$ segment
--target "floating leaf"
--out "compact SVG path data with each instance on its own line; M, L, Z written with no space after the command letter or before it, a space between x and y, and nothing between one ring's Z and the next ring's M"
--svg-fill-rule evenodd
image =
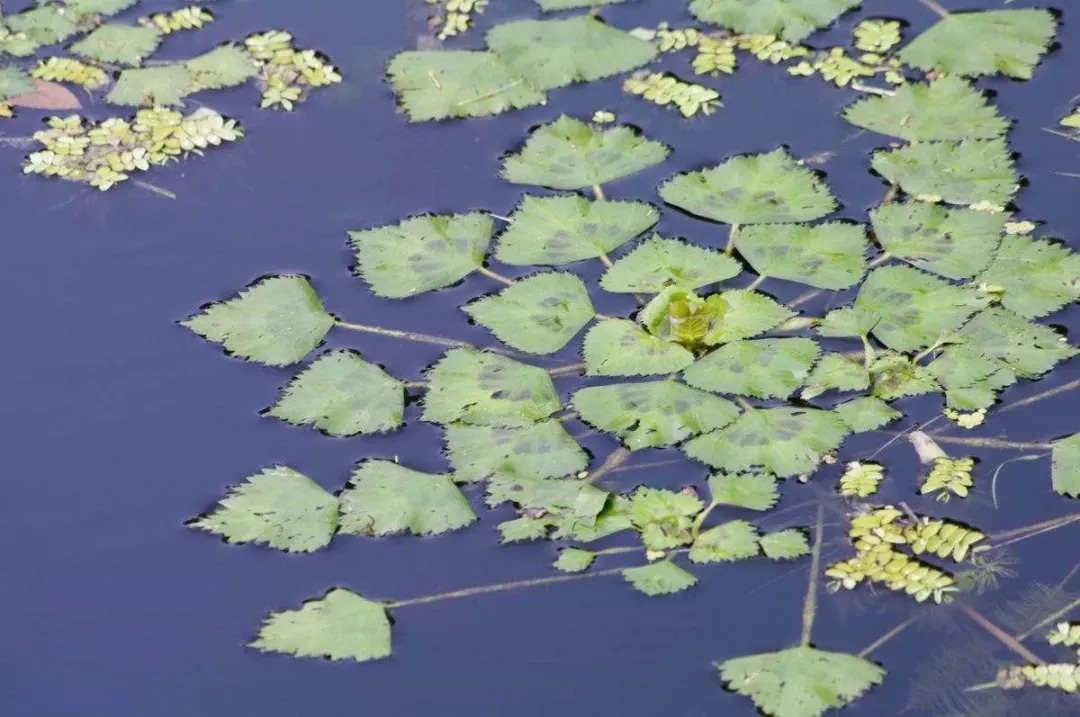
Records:
M640 171L663 161L670 152L665 145L645 138L641 133L627 126L619 126L603 129L564 115L552 123L540 126L532 132L520 151L505 157L501 174L508 181L518 184L533 184L559 189L576 189L604 184Z
M996 400L996 391L1016 381L1016 375L995 358L984 354L976 345L962 344L948 347L945 353L927 365L926 369L946 391L947 406L953 409L969 411L987 408Z
M98 14L104 16L112 15L135 5L140 0L65 0L65 4L68 10L78 16L82 16L92 14Z
M328 546L337 528L337 499L309 478L286 466L273 466L247 478L245 482L233 487L217 509L192 521L191 526L220 535L230 543L249 543L264 544L282 551L309 552Z
M404 388L401 382L385 373L380 367L365 360L353 351L340 350L329 352L319 357L286 386L279 401L266 411L267 415L295 424L311 424L331 435L340 436L386 432L397 428L402 424L404 407Z
M69 48L71 52L82 57L106 63L117 63L125 65L137 65L156 50L161 41L161 34L156 27L139 25L128 25L105 23L100 25L82 39Z
M1080 497L1080 433L1052 442L1052 487L1057 493L1071 497Z
M522 517L500 523L497 527L500 533L500 542L504 544L545 539L550 529L550 522L542 518L534 518L527 515Z
M741 255L762 275L799 282L823 289L839 290L856 284L863 275L866 246L865 230L862 225L843 222L830 222L815 226L800 224L770 224L754 225L742 228L737 237L736 247Z
M600 6L624 2L627 0L537 0L541 10L547 12L552 11Z
M29 93L34 90L34 84L30 76L14 65L0 66L0 101L5 100L8 98Z
M893 95L870 97L854 102L844 112L845 119L859 127L912 142L941 140L992 139L1004 135L1010 125L987 100L986 96L962 79L954 76L945 76L930 83L906 83L898 86Z
M836 203L828 189L812 171L801 166L782 147L767 153L736 156L711 169L677 175L660 186L659 193L664 200L693 214L709 219L735 224L774 223L808 221L822 217L835 209Z
M863 390L869 386L870 379L868 371L861 363L854 361L839 353L827 353L818 362L806 380L806 387L801 393L801 399L809 400L829 390L850 391Z
M487 46L531 85L540 90L554 89L579 81L592 81L635 69L653 60L658 52L654 44L637 38L621 30L610 27L590 14L566 19L520 20L502 23L491 28L486 35Z
M773 532L761 536L760 541L761 549L768 558L775 560L791 560L809 554L810 550L804 531L796 529L787 529Z
M978 349L982 354L998 358L1021 377L1032 379L1041 376L1059 362L1076 355L1077 349L1067 343L1064 337L1049 327L1026 320L1003 308L993 307L977 314L964 326L960 333L968 339L968 344Z
M632 450L644 448L673 445L691 436L727 426L738 415L738 409L729 401L689 387L673 379L649 382L616 384L583 388L574 394L573 406L585 422L600 429L614 433Z
M416 535L438 534L459 529L473 523L477 518L464 495L455 484L452 476L423 473L406 468L392 461L382 460L366 460L353 474L341 497L340 531L344 533L378 536L406 532Z
M444 424L460 421L467 424L499 426L524 426L547 417L562 408L562 402L547 370L519 362L500 355L467 348L456 348L447 352L428 374L428 385L424 400L423 420Z
M829 25L843 13L859 4L859 0L755 0L749 3L742 0L693 0L689 10L700 20L724 26L739 33L778 36L790 42L799 42L817 29Z
M518 281L497 294L479 299L462 308L473 320L492 331L498 339L518 350L536 354L552 353L566 345L595 314L584 282L574 274L563 272L551 272L534 275Z
M496 474L548 478L555 478L578 473L586 468L588 459L583 450L558 421L546 420L526 427L514 428L459 425L453 424L446 428L447 451L458 481L479 481Z
M977 277L976 281L1005 289L1000 301L1005 307L1026 318L1034 318L1046 315L1080 298L1080 255L1074 254L1065 245L1019 236L1005 236L988 268Z
M121 71L115 85L106 96L106 101L113 104L137 106L146 105L178 105L193 85L193 75L183 64L176 63L167 65L143 68L132 68Z
M536 197L526 194L519 209L512 215L510 227L499 236L496 254L499 260L510 265L564 264L603 256L634 238L656 223L659 213L650 205L638 202L606 201L591 201L579 196Z
M933 343L945 332L957 329L971 315L988 304L990 299L970 286L957 286L908 266L884 266L874 270L862 285L853 306L835 310L827 315L819 327L822 336L857 336L871 333L886 345L899 351L917 350Z
M1002 213L996 214L964 208L948 208L941 205L922 202L883 204L871 210L870 216L876 238L886 251L922 269L953 279L969 278L988 265L999 243L1008 214Z
M699 359L683 373L686 382L695 387L714 392L754 396L759 398L786 397L805 382L821 349L811 338L792 338L764 339L731 342Z
M642 541L647 550L656 551L671 549L692 541L693 518L701 512L703 504L694 491L672 491L641 486L630 496L629 515L632 525L640 531Z
M54 4L44 4L24 11L6 16L5 21L8 29L13 33L23 33L34 43L38 45L47 45L61 42L79 31L77 24L62 5Z
M384 605L370 600L343 588L335 588L320 599L305 602L301 609L270 614L262 626L257 637L249 646L264 652L277 652L302 657L325 657L332 660L352 659L360 662L388 657L391 653L391 627Z
M693 354L681 345L657 338L647 333L631 320L604 320L593 326L585 336L583 351L589 376L633 376L672 373L679 371L693 363Z
M734 277L741 271L739 262L722 252L698 246L676 239L667 239L655 235L618 260L605 272L600 281L601 288L611 292L630 293L658 293L669 285L692 290Z
M873 663L855 655L822 651L805 644L794 648L731 659L717 665L727 687L751 699L761 712L772 717L817 717L831 709L843 707L859 697L872 686L880 683L886 672Z
M710 306L716 311L716 317L704 339L706 345L714 345L732 341L754 337L777 326L795 315L795 312L780 304L766 295L751 290L737 289L722 292L709 297Z
M859 433L877 429L903 416L901 412L894 409L878 397L863 396L839 404L833 409L844 423L850 428L852 432Z
M872 168L907 193L914 196L936 196L949 203L970 205L986 202L1003 206L1009 202L1016 190L1019 178L1015 171L1012 155L1005 141L1000 139L933 142L921 143L891 150L879 150L873 154Z
M259 68L252 56L235 43L225 43L208 52L188 60L184 63L198 89L219 89L239 85L258 74Z
M718 473L709 477L708 486L714 503L728 505L760 511L764 511L773 507L779 499L776 476L765 473L744 473L728 474Z
M205 306L202 311L180 323L208 340L222 344L227 352L256 362L277 366L296 363L318 346L335 321L325 311L318 296L306 278L298 275L280 275L263 279L247 287L235 298Z
M1027 80L1032 76L1032 70L1048 47L1055 33L1056 21L1048 10L1030 8L951 13L910 42L900 53L899 57L906 64L928 71L970 76L999 74Z
M452 285L482 266L494 228L492 217L483 211L454 215L424 215L407 219L398 224L348 232L357 258L357 271L377 295L393 298L403 298Z
M649 596L653 596L676 593L685 590L697 583L697 578L691 573L669 560L664 560L642 566L624 569L622 573L623 578L637 590Z
M559 571L571 573L578 573L583 572L590 567L595 558L595 554L593 551L572 547L568 547L560 550L557 558L553 565Z
M733 520L711 528L700 533L691 546L688 556L692 562L699 563L727 562L749 558L759 554L759 538L756 528L746 520Z
M388 73L401 106L413 122L459 117L471 117L492 115L545 102L545 94L529 84L496 55L490 52L461 50L457 51L403 51L394 56L388 67Z
M31 109L56 110L63 110L80 109L82 106L77 96L66 87L56 82L33 79L32 91L25 94L8 97L5 102L13 106Z
M884 400L888 400L934 392L941 389L929 369L910 360L905 355L894 353L887 353L874 361L869 368L873 381L872 394Z
M849 430L847 424L834 412L811 408L776 407L772 408L758 408L744 412L733 424L721 430L699 436L685 444L684 449L688 456L725 471L764 470L783 477L812 472L824 454L837 448Z

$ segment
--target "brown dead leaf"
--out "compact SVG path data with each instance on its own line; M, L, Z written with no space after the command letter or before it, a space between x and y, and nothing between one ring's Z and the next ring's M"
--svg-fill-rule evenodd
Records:
M63 85L57 83L35 79L35 89L31 92L21 95L11 97L6 100L8 104L18 107L49 110L63 110L80 109L82 105L76 95Z

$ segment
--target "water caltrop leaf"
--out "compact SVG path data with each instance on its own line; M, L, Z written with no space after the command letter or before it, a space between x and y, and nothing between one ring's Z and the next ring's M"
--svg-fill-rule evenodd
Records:
M583 350L588 376L634 376L660 374L677 372L693 363L694 355L683 346L652 336L630 320L617 319L601 321L591 328L585 336Z
M337 529L337 499L308 477L286 466L273 466L247 478L245 482L233 487L218 508L188 523L193 527L220 535L230 543L249 543L264 544L282 551L310 552L327 546Z
M899 57L906 64L928 71L969 76L1000 74L1019 79L1029 79L1035 66L1048 47L1056 31L1056 22L1052 13L1044 9L1027 8L951 13L910 42L900 53Z
M1011 150L1002 138L988 140L977 140L926 142L891 150L879 150L873 154L872 166L875 171L910 195L937 197L948 203L970 205L986 202L1004 207L1016 191L1019 178L1015 171Z
M114 14L135 5L140 0L65 0L65 4L68 10L80 16L91 14L95 14L106 16Z
M854 655L823 651L806 644L790 649L730 659L717 665L727 687L751 699L762 713L771 717L818 717L830 709L841 708L861 696L866 690L882 681L886 672L874 663Z
M545 94L528 83L496 55L490 52L465 50L453 51L402 51L394 56L386 70L402 107L412 122L451 118L495 115L506 111L545 103Z
M455 471L455 479L461 481L480 481L497 474L545 478L557 478L578 473L586 468L589 457L558 421L547 420L524 427L514 428L453 424L446 427L446 441L450 462Z
M826 353L817 363L806 380L806 388L799 394L803 400L809 400L818 396L828 390L851 391L863 390L869 386L870 380L869 374L865 366L839 353Z
M391 626L384 604L369 600L344 588L335 588L319 599L306 601L300 609L271 613L259 630L258 637L248 645L263 652L276 652L301 657L324 657L332 660L351 659L360 662L385 658L391 654Z
M222 344L227 352L255 362L278 366L296 363L318 346L334 323L334 319L325 311L319 298L306 277L295 275L279 275L260 280L241 291L237 297L205 306L203 311L180 323L207 340Z
M673 286L691 290L732 278L740 273L741 267L738 261L723 252L694 245L681 240L664 238L655 235L613 263L601 278L600 286L607 291L622 293L657 293L669 286Z
M492 331L499 340L520 351L537 354L551 353L564 347L595 315L585 284L578 276L566 272L550 272L534 275L518 281L497 294L479 299L462 307L476 322Z
M772 329L795 315L795 312L780 304L771 298L759 292L743 289L723 291L708 298L711 309L715 309L715 318L704 338L704 344L713 345L753 337Z
M521 150L505 157L501 174L508 181L518 184L532 184L559 189L569 190L600 185L633 174L663 161L670 152L665 145L645 138L639 131L627 126L618 126L602 129L565 115L553 122L539 127L531 133Z
M945 352L925 367L945 390L948 407L961 410L976 410L989 407L995 400L997 390L1016 381L1015 373L1008 369L996 358L982 353L978 346L969 344L949 345Z
M861 225L847 222L829 222L815 226L804 224L759 224L741 228L735 244L737 251L762 275L799 282L823 289L837 290L849 287L857 283L863 275L866 246L865 228Z
M34 85L29 75L28 75L15 65L0 66L0 100L4 100L8 98L28 93L33 90Z
M659 193L665 201L691 213L709 219L735 224L776 223L809 221L822 217L835 209L836 202L828 189L812 171L802 166L791 157L783 147L767 153L736 156L713 168L677 175L660 186Z
M151 26L105 23L100 25L78 42L69 47L71 52L82 57L108 63L117 63L125 65L137 65L156 50L161 41L161 34L156 27Z
M905 355L891 352L880 356L868 367L872 377L872 395L881 399L888 400L930 393L940 390L940 386L929 369L910 360Z
M672 594L685 590L697 583L697 579L694 575L670 560L664 560L637 567L627 568L622 571L622 577L637 590L649 596Z
M787 529L773 532L761 536L760 541L761 550L769 558L775 560L789 560L809 554L810 550L805 533L797 529Z
M429 371L422 418L427 421L443 424L459 421L467 424L499 426L524 426L543 419L562 408L562 402L547 370L526 364L501 355L468 348L456 348L449 351Z
M659 52L654 44L607 25L590 14L566 19L520 20L502 23L491 28L486 35L487 46L532 86L540 90L550 90L580 81L592 81L635 69L653 60Z
M259 68L252 56L235 43L226 43L196 57L187 60L184 64L193 77L194 84L197 89L219 89L235 86L258 74Z
M970 278L988 265L1000 241L1007 215L1003 213L996 214L964 208L952 208L924 202L882 204L871 210L870 214L875 236L885 250L921 269L953 279Z
M758 531L750 522L743 520L732 520L701 532L694 541L689 551L688 558L694 563L705 563L728 562L749 558L760 554Z
M166 65L142 68L130 68L122 70L116 82L105 98L107 102L119 105L137 106L146 105L181 105L182 98L188 94L194 83L194 79L190 70L179 62Z
M416 535L439 534L459 529L473 523L477 518L467 500L455 483L452 476L424 473L410 469L388 460L366 460L354 472L340 498L340 533L379 536L407 532Z
M325 353L313 362L285 387L280 398L265 414L297 425L310 424L334 436L346 436L391 431L401 426L404 412L404 387L402 383L385 372L378 366L365 360L355 352L347 350L337 350Z
M737 473L733 474L717 473L708 477L708 487L714 503L760 511L764 511L773 507L779 499L776 476L766 473Z
M820 352L820 347L811 339L799 337L734 341L727 344L699 359L683 373L686 382L694 387L714 392L753 396L760 398L787 397L805 382Z
M452 285L482 266L494 228L493 219L485 211L453 215L424 215L410 218L396 224L349 232L350 240L357 259L357 271L377 295L392 298L403 298Z
M825 453L838 447L849 431L847 424L834 412L813 408L784 407L756 408L745 412L732 424L723 429L698 436L684 445L684 450L688 456L719 469L730 472L757 470L770 472L781 478L811 472Z
M739 414L736 406L729 401L689 387L672 379L658 381L586 387L573 395L573 405L583 421L597 428L614 433L632 450L644 448L673 445L691 436L727 426Z
M1063 336L1050 327L1029 321L1004 308L993 307L975 315L961 330L960 334L968 340L967 345L978 349L981 354L996 358L1021 377L1031 379L1037 378L1048 371L1059 362L1077 354L1077 349L1067 343Z
M56 4L43 4L30 9L7 16L5 20L8 29L13 33L23 33L36 45L46 45L61 42L79 31L78 25L62 5Z
M989 266L977 277L977 281L1004 288L1001 304L1024 318L1038 318L1080 299L1080 255L1072 253L1066 245L1019 236L1005 236Z
M1052 487L1057 493L1071 497L1080 497L1080 433L1052 442Z
M836 413L851 430L852 432L859 433L877 429L903 416L901 412L891 407L880 398L869 396L861 396L839 404L833 409Z
M571 547L567 547L560 550L557 558L553 565L554 568L562 572L573 573L578 573L583 572L590 567L595 558L595 553L589 550Z
M843 13L859 4L859 0L756 0L749 2L742 0L693 0L689 10L702 21L721 25L742 34L774 35L790 42L799 42L816 30L830 24Z
M655 208L645 203L618 201L592 201L577 195L542 197L526 195L517 211L510 218L512 224L499 236L496 255L499 260L509 265L559 265L603 256L636 237L655 224L659 216Z
M990 139L1002 136L1007 131L1009 124L988 101L986 96L961 78L949 75L927 83L906 83L898 86L893 95L868 97L852 104L844 111L844 118L859 127L912 142L943 140Z

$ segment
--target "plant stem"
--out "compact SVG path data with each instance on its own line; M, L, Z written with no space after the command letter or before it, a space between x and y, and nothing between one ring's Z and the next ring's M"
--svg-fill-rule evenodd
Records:
M596 200L601 201L606 201L606 196L600 185L593 185L592 190Z
M956 606L974 622L1008 648L1029 662L1035 664L1044 664L1044 661L1006 632L973 608L960 601L955 601Z
M558 377L578 373L587 367L586 362L578 362L580 363L569 364L553 368L548 370L549 374L553 377Z
M552 576L511 581L467 588L414 598L383 603L387 609L393 609L415 605L426 604L452 599L496 592L500 592L523 588L601 577L621 573L624 568L611 568L602 570L583 573Z
M616 468L627 460L630 456L630 452L627 448L620 446L611 453L596 470L588 474L586 481L592 482Z
M604 266L609 268L614 265L612 261L606 253L601 252L598 257L598 258Z
M578 417L580 415L576 412L571 412L554 417L556 421L563 422L572 420Z
M816 612L818 581L823 540L824 520L824 507L818 504L814 542L811 561L809 583L802 613L802 626L800 644L806 647L810 642L812 627Z
M730 227L728 240L724 250L725 254L732 255L735 249L735 244L738 236L740 225L734 222Z
M336 325L346 329L375 334L417 342L427 343L451 347L478 348L467 342L429 334L392 329L337 320ZM497 352L499 349L490 349Z
M987 537L992 541L1001 540L1006 540L1023 535L1040 533L1047 529L1055 529L1075 522L1080 521L1080 513L1073 513L1064 516L1060 516L1056 518L994 534Z
M751 291L757 288L760 284L764 282L768 277L763 274L757 276L751 284L746 287L746 290Z
M1014 402L998 410L997 413L1004 413L1023 406L1028 405L1076 388L1080 387L1080 378L1042 392Z
M1046 450L1052 448L1052 444L1048 443L1014 441L989 437L974 437L935 435L934 439L939 442L987 448L1027 450Z
M871 653L908 628L918 620L919 616L915 615L902 622L895 626L858 653L858 657L864 658Z
M666 460L635 464L627 466L623 465L612 469L610 472L619 472L630 471L662 467L679 464L685 464L685 459L673 459L671 460Z
M513 285L517 281L493 271L481 265L477 270L481 274L509 286Z
M863 84L859 82L854 82L849 86L855 90L881 96L894 96L895 92L891 90Z
M141 180L132 179L133 184L165 198L176 200L177 198L177 194L158 186Z
M875 353L872 345L867 335L859 335L863 345L863 356L864 366L868 371L875 358Z
M948 11L934 0L919 0L920 3L938 15L942 18L947 18L950 14Z
M756 408L751 404L744 398L740 396L735 396L735 400L739 406L748 411Z
M401 384L406 388L426 388L430 384L426 381L405 381Z
M1034 625L1026 631L1015 636L1015 640L1022 641L1041 628L1054 622L1063 617L1076 608L1080 606L1080 599L1076 599L1057 611L1053 613Z
M702 525L710 512L719 505L714 499L701 511L695 519L692 525L692 537L696 540L699 535Z

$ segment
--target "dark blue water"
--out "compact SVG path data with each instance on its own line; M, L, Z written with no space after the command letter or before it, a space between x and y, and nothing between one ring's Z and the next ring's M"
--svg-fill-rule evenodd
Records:
M3 358L3 476L0 487L0 714L16 717L141 717L329 714L440 715L609 715L681 717L754 714L748 700L724 693L710 661L789 646L797 640L808 564L749 563L700 569L701 584L686 593L652 600L611 577L401 609L396 614L393 659L364 665L262 655L244 647L268 609L287 609L338 584L379 599L401 599L460 587L550 574L553 545L498 546L495 527L510 511L484 511L477 526L439 539L336 539L328 550L304 557L224 543L183 526L244 477L273 462L287 463L336 491L359 458L399 456L416 470L445 471L437 427L419 422L415 405L407 429L392 436L341 440L258 417L292 373L230 359L174 323L207 301L223 298L262 274L308 273L329 309L345 319L489 342L454 306L495 287L478 275L452 289L402 302L376 299L350 273L344 230L394 222L412 213L484 209L507 215L522 192L497 178L499 155L519 144L529 128L565 112L585 117L602 107L676 148L668 162L606 188L611 197L656 200L655 185L675 172L787 143L796 156L836 153L822 168L844 207L839 215L862 220L885 188L867 173L869 151L885 140L861 133L836 116L853 95L748 60L734 77L717 80L726 106L714 116L689 120L621 93L618 79L555 91L547 105L497 118L407 126L381 76L387 57L427 34L420 0L331 1L253 0L221 3L210 28L167 40L164 56L184 57L260 28L289 28L300 44L324 49L345 74L344 84L316 93L292 115L256 110L256 90L246 87L198 99L242 121L249 135L243 141L147 177L179 195L173 202L131 186L110 193L19 175L20 150L1 147ZM1023 217L1045 220L1038 233L1069 240L1080 220L1079 181L1054 172L1080 172L1080 146L1046 133L1076 95L1080 28L1066 14L1056 50L1030 83L989 81L1005 114L1018 120L1011 137L1029 184L1018 197ZM1077 506L1050 491L1048 460L1014 464L1002 477L998 511L988 501L989 471L1014 452L982 450L977 495L946 507L914 498L915 455L902 440L880 456L892 475L885 498L972 522L991 533L1076 511ZM986 636L956 610L942 610L873 653L891 673L852 713L896 714L938 642L973 644ZM905 617L933 609L865 590L822 598L813 638L823 648L857 652ZM984 598L967 598L988 616L1034 581L1056 584L1076 562L1077 526L1011 546L1020 576ZM1039 442L1080 430L1073 393L992 419L978 433ZM441 354L437 347L334 331L331 346L355 346L402 378L414 378ZM611 8L602 15L620 27L688 22L679 4L652 1ZM703 484L706 469L686 461L666 468L613 474L608 486ZM667 210L660 232L721 246L727 230ZM903 15L914 34L936 18L918 3L873 0L863 14ZM782 507L813 499L831 488L840 469L832 466L807 486L788 482ZM1005 392L1006 403L1079 377L1075 361L1037 384L1025 382ZM531 0L493 0L483 23L536 14ZM844 556L842 504L831 504L827 561ZM840 458L864 458L890 436L874 432L850 439ZM937 415L937 400L898 402L910 415L901 428ZM811 523L811 507L762 521L768 527ZM29 135L40 115L28 111L0 131ZM815 44L844 43L855 19L848 17ZM609 436L581 439L601 459L617 446ZM598 311L627 314L627 296L598 299ZM781 299L802 293L797 285L772 280L763 287ZM1079 314L1070 308L1052 322L1074 328ZM677 457L675 452L645 451L634 462ZM1040 714L1067 714L1071 703L1052 702ZM174 7L144 1L142 12ZM457 44L481 43L475 30ZM685 59L667 61L687 76ZM1018 659L998 649L1001 664ZM944 714L925 706L912 714ZM576 342L561 357L575 359Z

